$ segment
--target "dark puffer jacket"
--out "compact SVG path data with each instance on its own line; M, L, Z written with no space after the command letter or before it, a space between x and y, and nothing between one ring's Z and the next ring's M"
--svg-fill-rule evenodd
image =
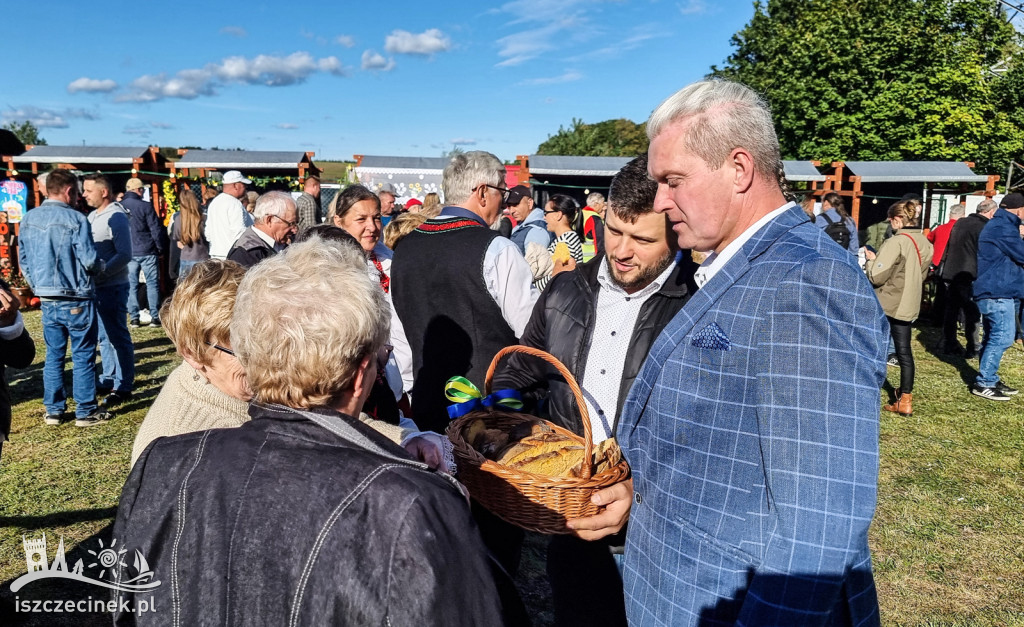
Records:
M544 350L563 362L578 381L582 382L592 338L594 316L599 288L598 272L605 259L603 253L573 271L558 274L541 294L519 343ZM644 303L632 332L630 344L633 349L626 355L616 411L615 427L625 398L655 339L696 290L693 277L696 266L688 251L684 251L662 288ZM556 423L582 436L583 430L582 422L569 386L553 367L532 356L512 355L499 370L493 382L493 389L521 389L529 411L536 411L546 397L546 410L540 412Z
M332 411L301 412L284 407L252 404L251 421L238 428L214 430L155 440L137 460L122 492L113 534L118 546L127 548L127 564L138 549L161 584L150 592L120 593L133 605L146 597L159 612L115 614L114 625L501 625L500 606L484 548L465 499L451 477L435 473L358 420ZM128 568L125 580L136 575Z
M228 260L238 263L245 268L250 268L266 258L276 254L275 249L264 241L255 231L255 226L249 226L233 245L227 256Z

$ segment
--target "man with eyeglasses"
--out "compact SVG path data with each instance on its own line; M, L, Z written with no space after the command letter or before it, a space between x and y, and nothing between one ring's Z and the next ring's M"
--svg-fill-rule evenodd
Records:
M277 191L264 193L257 201L253 214L255 223L246 229L234 244L228 254L227 259L238 263L247 269L266 258L284 249L298 230L297 206L288 193Z
M438 217L432 218L401 240L392 261L390 295L393 300L392 341L406 390L411 390L412 417L420 429L442 433L449 422L444 388L450 377L464 376L482 391L487 367L498 350L518 343L532 312L538 294L533 285L533 275L521 252L511 241L488 227L498 219L509 195L505 183L505 167L497 157L485 151L472 151L454 156L444 170L442 179L447 203ZM509 573L514 575L518 565L522 531L474 508L484 541Z

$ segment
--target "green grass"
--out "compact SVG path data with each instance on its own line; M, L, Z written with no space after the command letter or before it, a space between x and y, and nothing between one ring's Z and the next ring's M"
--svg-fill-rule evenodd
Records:
M883 413L881 436L882 459L878 509L871 533L875 571L884 625L1024 625L1024 394L1005 404L975 398L968 393L965 381L973 379L978 361L938 358L924 349L938 340L938 330L926 326L916 332L915 353L917 368L913 418ZM85 430L71 424L50 428L43 424L41 365L43 354L38 311L25 316L38 347L36 361L29 369L8 371L15 403L13 432L0 460L0 582L7 582L25 572L21 535L45 532L52 543L62 534L68 547L94 537L110 524L127 471L134 434L164 379L179 361L161 329L133 329L138 365L137 396L108 424ZM529 537L519 581L537 624L550 624L551 615L544 574L544 538ZM1024 353L1012 347L1005 355L1000 372L1009 385L1024 387ZM890 384L898 384L898 369L889 369ZM10 592L6 583L0 589L0 601Z

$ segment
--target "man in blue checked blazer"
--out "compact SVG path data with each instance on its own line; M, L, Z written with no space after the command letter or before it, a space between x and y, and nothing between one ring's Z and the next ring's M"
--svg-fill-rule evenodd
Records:
M682 247L712 252L697 272L698 291L658 337L626 400L617 435L633 472L632 493L618 485L598 493L594 500L609 506L603 515L574 522L579 536L594 538L620 527L630 504L624 571L627 616L634 625L878 625L879 617L868 545L868 531L877 501L879 390L884 380L887 322L868 282L852 257L784 199L779 183L782 166L768 105L746 86L724 81L707 81L688 86L665 101L648 120L650 173L659 185L655 208L666 213Z

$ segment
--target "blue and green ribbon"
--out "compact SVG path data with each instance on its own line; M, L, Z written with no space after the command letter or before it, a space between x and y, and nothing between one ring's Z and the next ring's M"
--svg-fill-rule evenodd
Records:
M453 403L447 408L450 419L455 419L473 411L488 407L501 407L512 410L520 411L523 407L520 392L510 389L500 390L486 396L471 382L463 376L451 377L445 386L445 397Z

